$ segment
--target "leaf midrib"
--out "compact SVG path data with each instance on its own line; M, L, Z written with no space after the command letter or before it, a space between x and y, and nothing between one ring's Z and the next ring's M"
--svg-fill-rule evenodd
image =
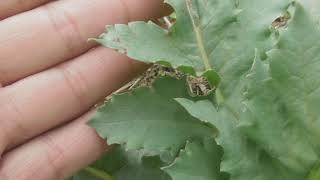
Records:
M198 48L200 52L201 58L203 61L205 68L207 71L212 70L207 52L206 53L205 47L203 41L202 31L200 27L196 24L195 18L192 14L192 0L185 0L186 2L187 9L190 16L191 21L193 26L193 29L195 33L197 44Z

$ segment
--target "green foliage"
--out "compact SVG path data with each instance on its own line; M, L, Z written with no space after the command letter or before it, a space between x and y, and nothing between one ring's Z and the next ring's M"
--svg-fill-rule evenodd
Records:
M72 180L129 180L127 179L134 180L173 180L164 172L160 168L165 165L158 157L154 156L144 157L142 152L136 151L127 151L121 146L115 146L111 151L107 153L99 160L74 176Z
M115 95L109 103L99 109L97 114L90 123L91 126L95 127L98 133L104 138L108 138L108 143L113 144L126 144L126 148L130 150L137 150L142 149L147 155L158 154L168 157L174 157L185 144L187 140L195 138L200 140L204 137L214 137L216 134L216 129L211 125L201 121L189 115L187 111L172 98L179 97L191 98L186 87L187 86L185 80L177 80L170 78L164 78L156 82L152 88L141 88L125 94L119 95Z
M319 180L320 146L320 90L320 31L319 27L320 3L315 0L272 0L268 1L252 0L167 0L175 9L177 21L170 29L164 29L152 22L133 22L126 25L107 26L107 31L97 41L107 47L113 48L137 60L148 63L158 63L172 66L184 72L189 76L205 76L216 90L207 96L198 97L189 92L187 79L160 78L150 87L142 87L127 93L114 96L112 100L102 107L90 123L104 139L108 139L108 144L121 144L122 149L119 155L106 154L119 160L115 162L107 158L100 160L113 165L103 166L89 166L102 173L111 174L115 179L122 180L134 179L149 180L160 179L175 180ZM79 173L75 178L86 177L88 170ZM121 161L128 165L122 166Z
M300 173L306 173L316 164L320 156L320 143L318 139L320 133L319 118L320 113L318 110L320 103L320 92L318 87L320 86L320 52L320 42L316 39L320 38L320 30L315 26L308 13L298 2L295 6L296 8L289 26L287 30L280 32L280 38L276 49L271 50L268 54L268 64L264 65L257 60L248 76L248 88L246 91L246 98L244 102L246 109L243 120L244 125L243 129L250 139L256 142L272 156L277 157L279 161L291 170Z
M133 22L126 25L119 24L114 26L107 26L107 33L103 34L97 41L105 46L117 49L120 52L125 53L130 57L145 62L150 62L154 63L163 61L167 62L176 68L180 67L181 70L191 73L189 68L194 68L198 73L202 73L211 69L210 55L221 39L227 32L223 30L223 27L229 27L232 23L236 21L236 15L237 11L232 1L213 1L169 0L168 3L174 7L176 11L177 21L175 25L169 31L164 29L150 21L148 22ZM206 39L211 39L208 41L203 41ZM217 9L214 11L211 9Z
M195 180L193 179L202 180L219 180L226 179L227 175L220 172L220 164L223 153L221 147L218 146L213 139L206 139L201 142L187 142L185 149L181 150L180 154L173 164L163 169L175 180Z

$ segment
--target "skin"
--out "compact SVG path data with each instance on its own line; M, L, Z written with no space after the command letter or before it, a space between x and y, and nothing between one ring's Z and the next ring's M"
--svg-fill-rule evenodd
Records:
M28 180L32 179L45 180L63 180L100 157L108 148L106 142L98 136L96 132L86 124L95 112L94 105L108 95L123 85L146 68L145 65L135 62L120 54L92 43L87 43L88 38L97 36L104 31L105 24L124 23L135 20L145 20L160 17L166 13L168 8L163 5L161 0L63 0L56 1L43 0L0 0L0 144L0 180Z

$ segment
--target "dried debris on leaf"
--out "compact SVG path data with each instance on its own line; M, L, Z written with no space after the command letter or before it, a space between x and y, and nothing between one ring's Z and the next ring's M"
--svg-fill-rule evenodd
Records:
M288 14L282 16L277 18L277 19L272 22L272 27L273 27L277 29L282 27L286 27L289 19L290 19L290 15Z
M159 77L164 76L170 76L179 79L186 75L185 74L173 68L160 65L156 64L153 64L148 70L138 77L134 79L106 98L105 101L109 101L112 97L112 95L116 94L120 94L133 90L133 89L145 86L151 86L155 80ZM99 106L100 104L96 105Z
M176 20L174 16L175 16L173 13L172 15L163 17L163 18L158 19L157 24L162 27L166 29L169 29L175 24Z
M111 95L106 98L105 101L109 101L112 97L112 95L117 94L121 94L132 90L136 88L147 86L150 87L153 83L158 77L167 76L173 77L179 79L184 78L182 77L187 76L187 80L189 87L190 92L195 95L198 96L205 96L211 93L214 89L210 85L207 79L203 77L199 77L189 76L173 68L160 65L156 64L153 64L148 70L138 77L128 83L115 92ZM100 104L96 105L99 106Z
M185 74L173 68L160 65L156 64L153 65L153 66L149 68L146 72L142 74L143 75L135 80L134 87L131 87L131 89L143 86L151 86L155 80L159 77L164 76L168 76L173 77L179 79L186 75Z
M187 79L190 91L197 96L206 96L208 95L214 90L209 83L209 82L206 78L202 77L198 77L188 76Z

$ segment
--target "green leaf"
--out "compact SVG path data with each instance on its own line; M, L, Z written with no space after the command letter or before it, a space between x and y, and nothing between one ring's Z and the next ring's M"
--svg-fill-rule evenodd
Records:
M143 157L144 153L139 151L131 151L127 152L127 160L128 160L126 165L118 171L114 173L116 180L171 180L171 178L160 168L165 165L164 164L160 159L159 157Z
M214 50L210 59L214 59L214 64L221 78L221 83L216 93L219 106L217 111L209 109L211 113L204 117L195 116L204 121L211 121L219 130L219 135L217 142L224 147L225 153L222 164L222 170L231 173L231 180L244 180L253 179L266 180L273 179L278 180L299 178L294 172L290 172L280 163L272 158L252 142L247 140L246 136L244 136L238 128L243 107L242 101L245 84L243 81L252 65L256 47L261 50L259 55L263 56L264 52L271 48L275 42L270 27L273 21L283 13L290 4L290 1L251 1L241 0L236 5L237 9L242 9L237 22L229 28L224 28L223 31L228 34L218 46ZM205 106L216 108L207 104L193 111L195 113L205 111Z
M171 78L164 78L157 81L152 88L145 87L137 89L131 92L120 95L115 95L109 103L99 109L97 114L90 123L102 137L108 139L108 144L126 144L126 148L130 150L135 150L142 149L148 154L167 154L171 157L175 157L178 152L184 145L186 141L196 138L202 139L204 137L214 137L216 134L216 128L189 115L177 102L173 100L173 97L190 97L185 79L179 80Z
M210 57L221 78L221 82L219 88L221 94L227 102L235 111L239 111L240 104L243 94L243 85L242 81L246 76L252 65L256 49L259 49L259 56L266 58L265 53L273 47L277 40L277 37L274 30L271 26L274 20L286 13L287 9L291 5L291 0L271 0L267 1L253 0L234 0L237 9L241 9L241 13L238 15L237 22L228 28L223 27L222 31L227 35L223 36L219 35L221 39Z
M165 1L174 7L177 18L177 21L171 29L167 30L151 22L132 22L127 25L119 24L107 27L106 33L102 34L97 41L107 47L116 49L134 59L149 63L161 62L166 61L174 67L178 67L185 72L189 72L187 67L195 68L197 75L214 68L227 82L230 82L228 86L236 85L238 81L233 78L236 76L243 75L250 67L254 54L254 49L257 48L261 49L261 53L271 48L273 44L271 36L272 34L270 27L273 21L283 13L290 4L291 0L254 1L249 0L169 0Z
M215 37L213 36L223 33L222 27L227 26L236 20L236 10L232 1L231 0L219 1L215 0L207 1L179 0L168 0L167 2L175 8L177 19L176 24L168 31L150 21L151 22L133 22L126 25L117 24L119 25L107 26L107 32L100 37L97 41L107 47L115 48L121 52L126 53L129 57L146 62L151 62L168 61L174 67L187 66L192 67L201 72L211 69L211 65L208 58L209 54L214 48L219 41L214 41ZM208 41L204 41L209 35L212 40ZM215 11L211 11L211 9L215 9Z
M113 178L115 177L111 177L114 173L118 171L127 164L128 160L127 161L126 153L122 147L120 146L117 146L113 147L98 160L83 170L74 175L72 180L89 180L87 179L94 180L117 180Z
M247 0L167 0L174 7L177 20L169 31L151 22L135 22L124 25L108 26L107 31L97 41L107 47L114 48L130 57L144 62L170 65L190 74L206 76L216 88L214 103L211 96L200 99L190 97L188 93L185 80L162 79L151 88L142 88L130 93L117 96L108 104L101 108L91 123L102 137L107 138L109 143L126 144L127 149L138 150L145 155L163 155L168 152L171 158L175 156L187 141L198 142L207 137L216 137L217 143L223 147L224 153L220 170L230 174L230 180L291 180L314 179L318 177L320 145L318 140L320 136L320 112L318 108L320 104L320 61L319 4L314 0L273 0L267 1ZM193 143L186 146L192 154L182 153L180 159L172 167L173 171L168 172L176 179L187 179L200 172L202 178L213 179L212 174L197 166L195 172L188 170L194 162L198 162L198 158L210 166L215 163L203 158L199 152L207 153L202 144ZM280 27L272 27L273 21L284 15L288 15L289 19ZM128 180L131 176L123 176ZM188 165L186 169L180 168Z
M107 152L103 157L96 162L91 165L73 176L72 180L129 180L171 180L171 178L160 168L165 165L158 157L143 157L143 153L136 151L125 151L124 148L125 147L117 146L110 151L112 152Z
M192 142L188 142L184 150L181 150L180 154L173 164L167 167L163 168L174 180L220 180L227 179L227 175L220 173L220 166L221 158L223 153L222 148L217 145L214 139L206 139L202 142L198 142L196 141Z
M241 132L238 126L239 120L236 114L231 113L229 107L221 106L217 108L208 100L203 100L195 102L187 99L183 99L176 99L181 105L185 107L191 115L204 121L208 121L216 126L219 130L219 134L216 140L217 140L218 144L222 146L224 150L223 160L221 166L221 171L227 172L231 174L231 180L282 180L297 180L301 179L301 176L297 176L295 172L292 172L287 169L278 161L267 154L253 142L248 140Z
M316 0L299 0L299 1L308 11L314 20L317 25L319 25L320 21L320 1Z
M250 139L254 141L269 154L274 157L291 170L300 174L306 176L313 167L318 163L320 156L320 145L318 137L320 137L320 113L318 109L320 105L320 53L320 44L318 40L320 37L320 31L309 12L299 3L295 3L295 9L293 17L287 28L280 33L280 39L277 44L277 48L268 53L269 58L266 65L257 60L251 72L248 76L248 89L245 103L246 107L244 114L244 123L242 127Z
M231 173L231 179L252 179L259 176L260 179L304 179L319 160L319 144L317 140L319 136L319 126L316 126L320 113L314 108L319 106L319 96L318 92L319 82L319 70L318 61L320 57L318 52L320 47L318 41L319 31L311 17L298 2L294 4L295 11L287 29L281 30L279 42L276 44L277 48L269 52L267 61L262 62L257 54L255 62L251 71L248 76L248 84L243 83L245 79L241 79L237 89L228 97L222 95L223 99L216 110L213 106L208 109L210 102L200 102L193 104L184 100L178 100L191 114L200 119L210 121L219 129L220 135L217 140L226 151L221 169ZM247 88L245 106L241 103L243 86ZM241 133L239 126L246 134Z
M316 180L320 179L320 164L317 165L311 170L307 179L305 180Z

